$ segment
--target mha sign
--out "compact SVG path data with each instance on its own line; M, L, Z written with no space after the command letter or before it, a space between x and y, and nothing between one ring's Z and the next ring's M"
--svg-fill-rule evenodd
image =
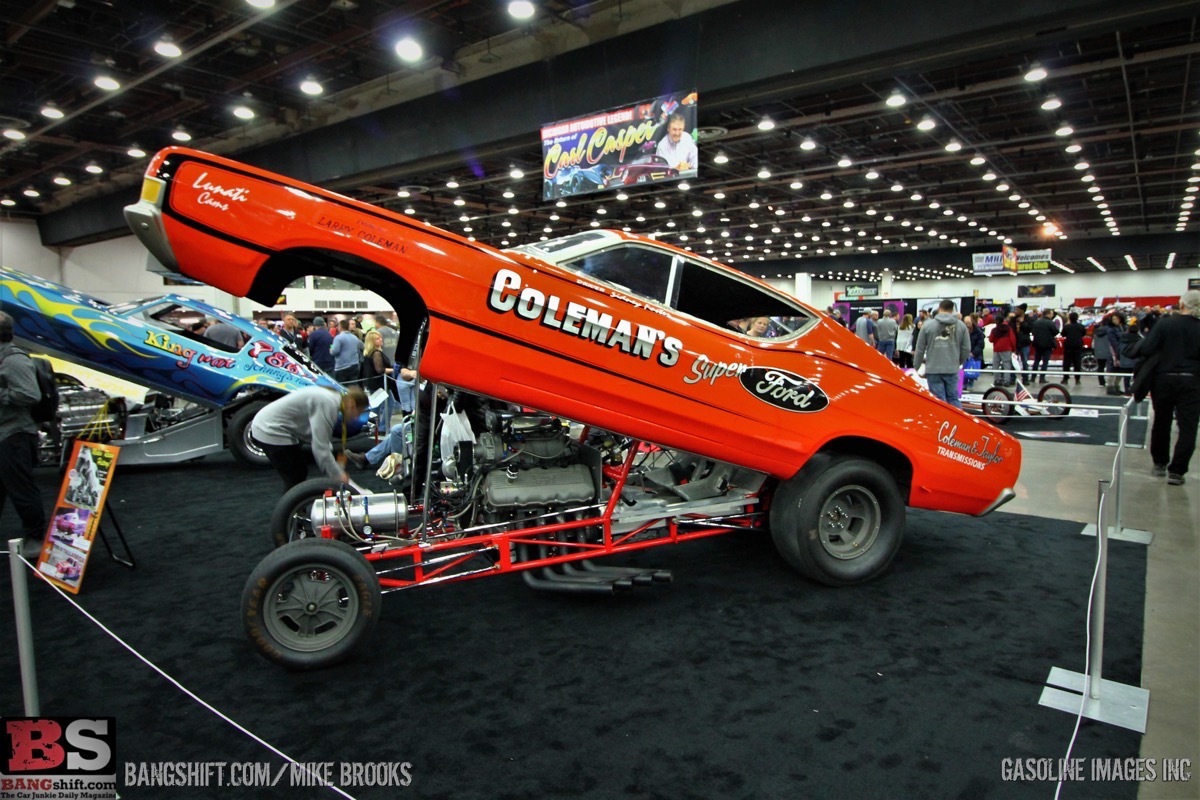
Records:
M62 798L66 800L105 800L116 797L115 738L115 717L89 718L57 717L53 718L5 717L0 720L0 753L4 753L0 775L0 797L39 800L46 798Z
M975 275L991 275L1014 274L1011 266L1006 267L1005 258L1013 256L1011 252L972 253L972 267ZM1050 248L1040 250L1021 250L1015 252L1016 273L1050 271L1051 252ZM1010 251L1011 247L1005 250Z

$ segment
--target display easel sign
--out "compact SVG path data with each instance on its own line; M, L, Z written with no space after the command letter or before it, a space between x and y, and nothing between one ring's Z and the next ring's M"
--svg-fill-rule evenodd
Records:
M53 583L74 594L78 593L98 528L101 515L120 447L76 439L37 564L38 571Z

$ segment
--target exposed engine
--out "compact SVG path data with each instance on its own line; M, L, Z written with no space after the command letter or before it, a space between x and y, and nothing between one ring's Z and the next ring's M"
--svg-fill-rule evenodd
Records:
M567 426L558 418L546 415L520 415L501 412L487 412L489 429L479 434L473 450L473 471L479 490L479 500L485 513L492 515L523 509L545 509L585 505L596 500L599 484L599 455L591 447L572 442Z
M72 441L79 438L91 441L105 442L120 438L123 434L127 417L127 408L123 398L111 396L101 389L90 388L69 380L58 383L59 401L57 424L48 430L42 430L39 435L39 462L45 464L59 464L66 455Z

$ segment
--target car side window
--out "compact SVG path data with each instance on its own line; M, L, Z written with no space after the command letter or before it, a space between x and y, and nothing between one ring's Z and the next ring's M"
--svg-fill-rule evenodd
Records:
M643 247L624 245L593 253L563 265L587 276L614 284L629 292L661 303L666 302L671 273L673 257L670 253Z
M773 318L767 332L761 338L789 336L805 327L812 317L801 308L787 301L785 297L763 290L760 286L686 259L681 264L677 299L671 304L679 311L725 329L730 329L734 321L746 321L761 317ZM789 321L786 326L779 323L785 318Z

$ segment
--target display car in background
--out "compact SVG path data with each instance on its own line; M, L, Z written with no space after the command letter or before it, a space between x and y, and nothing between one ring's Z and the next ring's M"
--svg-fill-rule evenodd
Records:
M782 557L802 574L826 584L847 586L882 575L901 546L907 506L982 516L1013 497L1022 454L1016 440L982 420L938 401L856 336L808 306L752 277L650 238L599 229L503 252L398 214L218 156L172 147L152 158L138 203L125 208L131 228L164 266L237 295L271 303L291 280L310 273L338 277L380 294L400 314L400 352L419 352L419 375L433 384L489 398L483 420L441 442L441 459L456 465L440 475L418 463L414 490L358 497L348 491L294 500L295 525L276 532L282 545L255 568L242 601L246 631L265 657L293 668L335 663L360 645L377 619L380 592L517 571L538 588L590 591L662 581L664 574L593 565L596 557L724 533L768 528ZM775 320L777 335L756 339L730 323L759 316Z
M38 277L0 266L0 307L14 318L15 340L34 353L46 353L153 389L140 403L132 403L66 375L60 375L59 424L43 436L43 456L56 460L75 436L121 445L123 464L175 462L200 457L228 447L235 456L246 463L266 464L265 456L249 436L249 424L257 410L274 398L303 386L323 385L340 390L340 386L277 335L249 321L201 301L173 294L114 305ZM193 323L216 319L237 329L245 343L236 349L189 330Z
M663 180L676 177L680 172L663 158L656 155L648 155L636 159L629 163L618 165L608 179L608 186L630 185Z

